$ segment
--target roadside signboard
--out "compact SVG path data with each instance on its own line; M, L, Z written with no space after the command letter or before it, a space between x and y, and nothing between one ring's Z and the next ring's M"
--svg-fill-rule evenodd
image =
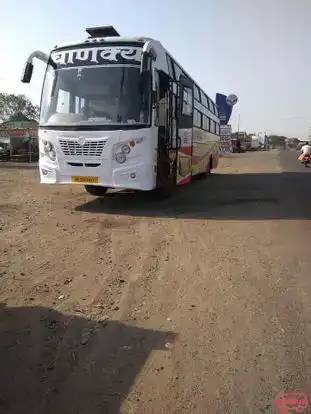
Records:
M231 125L220 125L220 136L231 136L232 130Z
M233 151L231 139L231 135L232 131L231 125L220 125L220 151L224 156L224 154L229 153Z

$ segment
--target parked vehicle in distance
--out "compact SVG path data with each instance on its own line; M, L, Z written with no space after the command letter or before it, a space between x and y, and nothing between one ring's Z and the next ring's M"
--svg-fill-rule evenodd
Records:
M10 157L10 147L8 143L4 142L0 142L0 160L8 160Z

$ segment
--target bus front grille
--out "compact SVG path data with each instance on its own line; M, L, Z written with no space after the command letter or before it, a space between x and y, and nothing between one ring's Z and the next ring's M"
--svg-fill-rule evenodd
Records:
M105 146L106 141L103 140L99 141L90 140L85 142L84 145L80 145L76 140L69 140L61 139L59 141L62 151L65 156L85 156L98 157L102 155L103 149Z

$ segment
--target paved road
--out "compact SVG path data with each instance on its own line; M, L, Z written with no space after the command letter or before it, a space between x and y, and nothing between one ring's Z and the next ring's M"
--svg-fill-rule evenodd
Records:
M297 161L298 155L301 154L297 151L292 150L294 151L280 151L279 156L282 164L285 169L290 172L299 172L310 173L311 171L311 167L306 168L299 163Z
M310 251L311 229L311 169L305 169L295 162L296 153L271 151L266 153L242 154L222 159L220 168L215 176L178 190L171 201L155 203L133 194L114 194L101 200L90 197L79 188L39 186L35 170L0 169L0 225L3 236L0 240L0 382L0 412L14 414L29 412L33 414L113 414L230 413L240 414L272 413L274 396L281 391L311 392L311 258Z
M292 211L291 217L295 217L302 220L311 220L311 195L309 190L311 175L310 177L311 167L306 168L297 161L298 153L295 151L282 151L280 154L280 159L281 165L284 170L282 182L285 187L287 203L283 208ZM300 237L306 237L306 232L301 232ZM308 227L305 222L306 231Z

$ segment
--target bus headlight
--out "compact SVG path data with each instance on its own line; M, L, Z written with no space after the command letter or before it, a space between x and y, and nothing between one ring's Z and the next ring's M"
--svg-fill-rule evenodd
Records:
M53 161L57 160L56 159L56 152L51 142L47 141L43 141L45 155L48 157Z
M116 161L121 164L123 164L126 160L126 156L125 154L121 152L122 153L117 153L115 156Z
M123 154L129 154L131 150L132 149L128 146L130 145L125 144L123 146L122 144L121 151Z
M52 151L53 147L51 143L47 141L44 141L44 144L45 148L48 152Z

